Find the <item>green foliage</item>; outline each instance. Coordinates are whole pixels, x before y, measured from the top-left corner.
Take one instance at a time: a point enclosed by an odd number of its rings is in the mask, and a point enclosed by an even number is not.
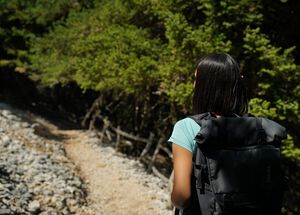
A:
[[[300,150],[300,149],[295,147],[293,138],[289,135],[288,134],[288,138],[284,141],[284,144],[282,148],[282,153],[287,159],[291,160],[296,163],[299,164]]]
[[[249,0],[237,1],[230,0],[217,2],[212,0],[192,1],[169,0],[165,2],[136,0],[128,1],[116,0],[112,1],[99,1],[94,4],[94,8],[71,13],[65,22],[56,24],[49,34],[32,40],[31,57],[31,77],[45,85],[75,81],[80,85],[83,90],[92,89],[98,91],[123,91],[129,94],[150,93],[154,90],[168,96],[170,101],[178,104],[184,110],[190,110],[193,87],[194,65],[198,59],[208,53],[221,51],[231,53],[238,58],[243,65],[242,69],[250,88],[250,111],[254,114],[271,118],[275,120],[293,125],[299,125],[299,90],[300,76],[299,67],[295,63],[292,54],[294,47],[284,49],[273,45],[267,35],[261,32],[261,27],[263,20],[262,11],[262,5]],[[158,27],[157,32],[152,27]],[[293,135],[297,133],[292,131]]]
[[[87,4],[83,2],[68,0],[57,0],[53,1],[41,0],[26,1],[20,0],[1,0],[0,3],[0,58],[0,67],[6,67],[13,68],[17,66],[24,66],[24,64],[27,60],[29,44],[30,39],[34,38],[36,35],[40,35],[48,31],[46,30],[51,27],[53,22],[62,21],[66,17],[70,10],[79,10],[82,6]]]
[[[250,109],[253,114],[264,116],[280,121],[284,121],[288,125],[295,127],[289,131],[295,134],[298,132],[296,130],[299,125],[300,116],[299,105],[300,100],[298,95],[300,82],[300,67],[295,64],[294,59],[291,54],[295,47],[284,49],[272,46],[267,36],[261,33],[259,28],[254,29],[246,28],[245,35],[244,53],[251,57],[251,55],[257,59],[255,65],[251,68],[255,74],[252,82],[256,82],[255,93],[256,98],[252,98],[250,105]],[[300,158],[298,157],[298,161],[300,164]]]
[[[156,81],[158,77],[157,68],[157,59],[161,45],[159,39],[152,39],[146,29],[142,29],[125,22],[130,17],[122,5],[117,0],[114,5],[103,2],[94,9],[78,14],[72,14],[64,24],[58,24],[52,32],[42,38],[38,38],[33,41],[34,45],[32,49],[33,54],[31,58],[32,68],[37,68],[36,72],[31,72],[31,77],[36,80],[40,80],[45,85],[52,85],[58,83],[66,83],[69,81],[76,81],[84,90],[91,89],[98,91],[124,91],[127,93],[137,93],[146,90],[153,85],[157,85]],[[114,13],[110,13],[113,9]]]
[[[276,110],[276,108],[272,107],[270,102],[259,98],[254,98],[249,101],[249,112],[259,117],[263,117],[272,118],[277,115]]]

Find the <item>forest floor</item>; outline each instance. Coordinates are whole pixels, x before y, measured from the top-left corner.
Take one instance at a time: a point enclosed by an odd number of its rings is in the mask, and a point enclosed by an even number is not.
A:
[[[116,151],[107,144],[100,144],[99,139],[95,133],[85,130],[76,130],[61,128],[39,116],[32,113],[13,109],[8,106],[2,106],[10,110],[10,115],[15,115],[20,118],[17,123],[27,123],[26,127],[34,128],[34,132],[43,142],[53,141],[62,146],[67,162],[71,165],[66,164],[67,167],[73,169],[75,175],[81,179],[87,194],[84,198],[87,203],[84,210],[77,210],[74,214],[93,214],[98,215],[105,214],[120,215],[124,214],[139,215],[141,214],[146,215],[168,215],[173,214],[171,210],[167,208],[169,197],[168,186],[158,178],[151,174],[146,173],[141,163],[136,160],[127,158],[126,156]],[[23,126],[16,126],[16,129],[11,129],[15,126],[12,126],[6,130],[10,131],[6,133],[12,138],[18,138],[17,143],[26,142],[26,147],[32,147],[30,138],[25,137],[26,133],[20,129]],[[39,144],[33,148],[43,154],[44,144]],[[56,208],[56,214],[64,214]],[[39,211],[46,211],[42,207]],[[9,117],[13,120],[13,117]]]

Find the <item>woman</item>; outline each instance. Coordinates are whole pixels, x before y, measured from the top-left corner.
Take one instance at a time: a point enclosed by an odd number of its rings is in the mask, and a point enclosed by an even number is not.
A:
[[[197,66],[195,73],[194,91],[193,100],[193,110],[194,114],[198,114],[207,112],[211,112],[214,117],[234,114],[242,115],[247,112],[248,103],[246,94],[246,90],[242,81],[242,77],[240,73],[239,67],[235,60],[229,55],[225,53],[215,53],[207,56],[202,59]],[[186,118],[177,122],[174,127],[171,137],[168,141],[172,143],[173,158],[174,178],[173,190],[171,194],[171,199],[174,206],[179,209],[179,215],[184,214],[185,211],[189,211],[189,208],[194,207],[191,189],[192,159],[195,146],[194,138],[201,128],[195,121],[190,118]]]

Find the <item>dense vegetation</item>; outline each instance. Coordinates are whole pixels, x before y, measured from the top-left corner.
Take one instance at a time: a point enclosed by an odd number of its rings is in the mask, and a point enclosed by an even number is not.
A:
[[[132,132],[147,136],[150,130],[154,131],[157,137],[169,134],[172,125],[178,118],[190,113],[193,84],[193,71],[196,61],[207,53],[221,51],[230,53],[238,60],[247,86],[250,99],[250,112],[258,116],[269,117],[287,127],[289,135],[283,146],[284,164],[290,178],[292,188],[289,193],[288,210],[291,214],[299,214],[300,184],[299,176],[300,156],[300,136],[298,131],[300,127],[300,58],[300,45],[298,40],[299,33],[295,28],[300,19],[300,2],[295,0],[282,1],[222,0],[167,0],[163,1],[153,0],[97,0],[93,1],[75,0],[58,0],[49,2],[45,0],[26,1],[16,0],[0,0],[0,36],[1,46],[0,69],[13,70],[26,74],[40,86],[50,87],[75,83],[84,91],[93,90],[99,94],[98,103],[90,110],[85,122],[92,118],[93,114],[102,114],[114,118],[116,124],[122,125]]]

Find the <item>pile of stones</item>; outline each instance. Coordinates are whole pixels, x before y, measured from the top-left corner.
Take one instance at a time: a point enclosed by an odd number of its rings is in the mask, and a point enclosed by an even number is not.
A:
[[[37,125],[26,122],[16,115],[9,106],[0,105],[0,214],[39,214],[44,215],[49,214],[53,215],[58,214],[94,214],[92,208],[89,207],[86,198],[87,194],[87,190],[86,186],[77,174],[73,165],[66,157],[62,144],[57,141],[48,141],[41,137],[35,134],[34,127]]]

